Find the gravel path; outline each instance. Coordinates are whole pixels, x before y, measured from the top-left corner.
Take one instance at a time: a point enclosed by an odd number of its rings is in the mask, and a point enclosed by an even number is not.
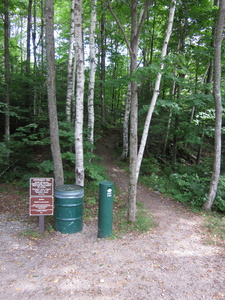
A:
[[[139,185],[138,192],[138,200],[143,202],[149,208],[157,223],[157,227],[150,232],[141,235],[133,234],[128,234],[120,239],[97,239],[97,222],[88,225],[84,224],[83,232],[68,235],[55,232],[45,237],[36,240],[32,240],[20,234],[29,228],[33,228],[34,224],[28,224],[21,219],[6,213],[0,215],[0,235],[1,239],[0,256],[0,299],[15,299],[19,300],[28,299],[71,299],[84,300],[94,299],[99,300],[164,299],[168,300],[225,299],[225,259],[222,248],[210,245],[205,245],[201,228],[201,216],[189,212],[180,205],[148,190]],[[105,162],[113,182],[126,194],[127,180],[127,174],[114,165],[111,159],[104,156]]]

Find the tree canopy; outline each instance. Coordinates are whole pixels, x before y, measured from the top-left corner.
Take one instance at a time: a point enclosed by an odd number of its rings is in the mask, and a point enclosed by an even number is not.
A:
[[[92,14],[93,0],[83,0],[81,25],[84,60],[84,81],[82,137],[83,141],[85,180],[100,180],[104,178],[99,167],[99,162],[93,151],[97,140],[108,127],[118,129],[119,141],[116,150],[119,158],[123,150],[124,117],[129,115],[129,98],[137,92],[137,102],[132,102],[137,110],[137,121],[131,109],[130,118],[131,122],[127,130],[132,133],[132,126],[137,126],[137,140],[128,139],[132,147],[136,142],[139,147],[147,113],[154,92],[157,76],[160,72],[162,77],[147,139],[140,171],[140,180],[151,183],[152,187],[199,208],[206,202],[211,175],[213,170],[214,148],[214,125],[216,113],[213,95],[214,73],[214,53],[218,46],[215,33],[221,1],[204,0],[198,1],[177,1],[172,30],[165,57],[161,55],[169,18],[170,7],[174,1],[96,1],[96,21]],[[1,131],[0,150],[0,180],[8,180],[8,174],[13,171],[13,178],[27,178],[37,171],[43,174],[52,174],[54,166],[49,151],[51,142],[48,109],[47,79],[50,75],[47,62],[46,41],[45,1],[25,0],[5,0],[0,5],[0,11],[2,18],[0,34],[0,111],[1,115],[0,124]],[[74,145],[76,138],[74,134],[79,108],[75,108],[80,95],[78,73],[72,73],[79,67],[78,48],[76,37],[71,39],[71,0],[60,1],[54,0],[55,81],[57,112],[62,160],[65,169],[64,180],[67,184],[75,181],[74,165],[76,161]],[[221,171],[217,193],[213,208],[225,212],[225,187],[224,164],[222,158]],[[222,105],[224,101],[224,42],[221,40],[221,73],[220,88]],[[68,118],[66,107],[68,103],[68,72],[69,54],[71,54],[71,116]],[[94,77],[93,87],[93,110],[89,110],[90,79]],[[91,31],[94,36],[92,47],[95,57],[90,57]],[[138,26],[145,10],[145,16],[139,32]],[[94,136],[90,141],[90,131],[94,128]],[[90,130],[90,113],[94,116]],[[132,60],[135,67],[131,70]],[[94,31],[91,25],[95,21]],[[131,147],[128,155],[132,156]],[[126,154],[122,159],[127,160]],[[223,122],[221,131],[223,135]]]

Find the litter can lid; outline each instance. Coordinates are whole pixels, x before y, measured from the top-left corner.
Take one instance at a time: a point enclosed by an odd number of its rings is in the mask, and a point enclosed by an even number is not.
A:
[[[55,196],[62,197],[72,197],[74,196],[79,197],[83,197],[84,193],[83,187],[78,185],[74,185],[66,184],[64,185],[60,185],[55,187]]]
[[[110,181],[102,181],[98,184],[102,185],[111,186],[115,185],[114,184],[114,182]]]

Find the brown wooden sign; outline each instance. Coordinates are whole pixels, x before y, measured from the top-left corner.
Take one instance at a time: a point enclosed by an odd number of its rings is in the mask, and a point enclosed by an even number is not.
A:
[[[53,186],[54,181],[53,178],[30,178],[30,190],[29,213],[31,216],[52,215],[53,215],[53,209],[54,203],[53,198],[54,200],[53,193]]]
[[[34,216],[43,215],[52,215],[53,213],[53,197],[30,197],[30,212],[29,210],[30,215],[36,215]]]
[[[30,196],[53,196],[53,178],[30,178]]]

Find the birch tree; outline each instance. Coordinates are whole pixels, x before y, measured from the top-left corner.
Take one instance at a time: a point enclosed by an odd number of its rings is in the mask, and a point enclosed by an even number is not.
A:
[[[75,164],[76,184],[79,185],[84,186],[84,169],[83,146],[83,113],[84,109],[83,105],[84,91],[84,59],[83,54],[82,31],[82,0],[75,0],[75,28],[76,50],[76,65],[77,69],[76,76],[77,81],[76,96],[76,106],[75,113],[76,111],[75,126],[75,151],[76,159]]]
[[[48,103],[49,123],[50,127],[50,131],[51,151],[53,160],[54,168],[55,185],[60,185],[64,183],[64,178],[62,161],[61,152],[59,141],[58,124],[57,110],[56,101],[56,85],[55,80],[56,76],[55,65],[55,60],[54,37],[54,5],[53,0],[46,0],[45,20],[46,22],[46,43],[47,65],[47,83]]]
[[[74,51],[75,31],[75,19],[74,21],[75,15],[75,0],[71,0],[71,4],[70,21],[70,36],[69,47],[68,56],[67,75],[67,87],[66,106],[66,118],[68,122],[71,122],[71,106],[74,99],[74,78],[73,73],[74,75],[74,69],[73,67],[75,62],[74,61],[74,56],[73,49]]]
[[[134,78],[135,71],[137,70],[137,66],[138,48],[140,35],[143,23],[146,17],[147,10],[150,4],[150,0],[145,1],[145,3],[141,10],[141,14],[138,14],[138,9],[139,1],[133,0],[130,5],[131,21],[131,28],[130,41],[126,34],[124,29],[120,21],[114,12],[111,6],[110,1],[106,2],[110,11],[114,17],[123,35],[126,43],[130,58],[130,69],[131,85],[130,118],[130,145],[129,149],[130,151],[129,174],[129,185],[127,205],[128,207],[128,221],[135,222],[136,216],[136,204],[137,182],[136,178],[137,162],[138,133],[137,131],[138,121],[138,93],[137,82]]]
[[[121,160],[125,160],[128,156],[129,146],[129,125],[130,109],[131,91],[131,87],[130,82],[128,85],[126,101],[124,116],[123,127],[123,149],[122,153],[120,157]]]
[[[100,73],[100,87],[101,107],[101,116],[102,122],[104,125],[105,121],[105,88],[104,84],[105,80],[105,76],[106,56],[106,32],[105,25],[106,19],[104,9],[102,4],[102,8],[101,10],[102,12],[100,30]]]
[[[168,44],[169,42],[172,31],[173,22],[174,18],[176,5],[176,1],[172,1],[169,16],[168,25],[166,33],[162,50],[161,55],[161,61],[162,59],[160,70],[161,68],[161,72],[158,73],[151,102],[145,122],[144,128],[138,154],[137,163],[136,175],[136,179],[138,180],[141,164],[148,135],[150,124],[152,117],[153,112],[157,101],[160,89],[160,85],[162,76],[162,72],[164,68],[164,59],[167,53]]]
[[[207,210],[211,210],[213,203],[215,199],[220,176],[221,162],[221,146],[222,142],[221,140],[222,134],[221,136],[222,122],[222,114],[223,106],[222,108],[221,85],[221,52],[223,36],[224,25],[225,13],[225,0],[220,0],[219,5],[219,13],[217,22],[216,27],[215,46],[214,61],[214,73],[213,94],[215,106],[215,122],[214,145],[214,159],[213,170],[210,185],[208,196],[208,200],[206,202],[203,206],[203,209]]]
[[[96,54],[95,47],[95,39],[96,19],[96,8],[97,0],[92,0],[91,18],[90,31],[90,73],[89,77],[88,98],[88,139],[89,141],[93,146],[94,142],[94,118],[95,120],[94,111],[94,97],[95,77],[95,71],[96,67],[95,54]]]

